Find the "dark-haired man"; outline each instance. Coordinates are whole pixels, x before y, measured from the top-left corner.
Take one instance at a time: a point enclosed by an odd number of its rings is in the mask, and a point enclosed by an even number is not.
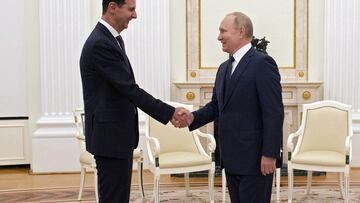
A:
[[[128,27],[129,22],[137,17],[136,10],[136,0],[103,0],[103,13],[101,19],[92,32],[85,43],[82,52],[80,60],[80,64],[85,112],[85,126],[86,146],[87,150],[93,154],[96,161],[98,174],[99,200],[100,203],[125,203],[129,202],[130,187],[132,168],[132,156],[133,150],[137,147],[139,136],[137,107],[164,124],[171,120],[173,124],[178,125],[181,120],[181,116],[186,109],[176,109],[153,97],[142,89],[136,84],[132,68],[125,51],[125,45],[119,33]]]

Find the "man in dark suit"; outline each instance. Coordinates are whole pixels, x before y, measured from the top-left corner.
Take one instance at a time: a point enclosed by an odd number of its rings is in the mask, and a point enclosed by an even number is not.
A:
[[[142,89],[136,84],[132,68],[125,51],[125,47],[120,35],[121,31],[128,27],[129,21],[137,17],[136,10],[136,0],[103,0],[103,14],[101,19],[85,42],[80,59],[80,66],[83,89],[83,94],[85,110],[85,125],[86,147],[88,151],[94,155],[96,161],[98,174],[99,198],[100,203],[125,203],[129,202],[130,189],[132,166],[133,159],[132,158],[133,150],[137,147],[139,136],[137,107],[164,124],[171,120],[175,125],[181,118],[181,112],[186,110],[180,108],[176,109],[153,97]]]
[[[238,11],[225,16],[220,26],[218,39],[222,44],[223,51],[230,54],[230,59],[221,64],[217,73],[211,101],[202,108],[188,115],[189,130],[194,130],[218,118],[218,129],[221,164],[225,168],[231,202],[236,203],[267,203],[271,201],[271,196],[273,173],[276,168],[276,159],[280,157],[280,151],[284,113],[281,92],[280,75],[275,61],[269,56],[255,50],[250,44],[253,34],[252,22],[249,17]]]

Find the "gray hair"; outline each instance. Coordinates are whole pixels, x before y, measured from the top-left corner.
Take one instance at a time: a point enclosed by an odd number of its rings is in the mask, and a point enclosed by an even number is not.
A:
[[[232,15],[235,16],[234,23],[234,27],[238,29],[242,26],[245,28],[245,34],[247,38],[251,39],[253,36],[253,27],[251,19],[246,15],[244,13],[238,12],[233,12],[228,14],[228,15]]]

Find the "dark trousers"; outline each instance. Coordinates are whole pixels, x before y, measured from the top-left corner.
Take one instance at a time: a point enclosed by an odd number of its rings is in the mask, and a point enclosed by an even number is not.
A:
[[[273,178],[273,173],[266,176],[258,175],[233,175],[226,172],[226,176],[230,197],[232,203],[271,203],[272,184]]]
[[[98,178],[99,199],[99,203],[128,203],[129,201],[131,181],[132,171],[132,165],[133,159],[132,155],[127,159],[121,159],[99,156],[94,157],[96,161]]]

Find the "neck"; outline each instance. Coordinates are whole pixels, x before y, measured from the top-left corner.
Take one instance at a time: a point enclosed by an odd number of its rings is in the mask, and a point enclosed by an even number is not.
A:
[[[229,53],[232,55],[237,51],[242,48],[246,45],[251,42],[251,40],[247,40],[239,44],[239,46],[236,46],[238,47],[234,49],[232,53]]]
[[[110,25],[119,33],[123,30],[121,29],[117,26],[116,27],[116,23],[111,16],[104,14],[103,14],[101,18],[101,19],[105,21]]]

